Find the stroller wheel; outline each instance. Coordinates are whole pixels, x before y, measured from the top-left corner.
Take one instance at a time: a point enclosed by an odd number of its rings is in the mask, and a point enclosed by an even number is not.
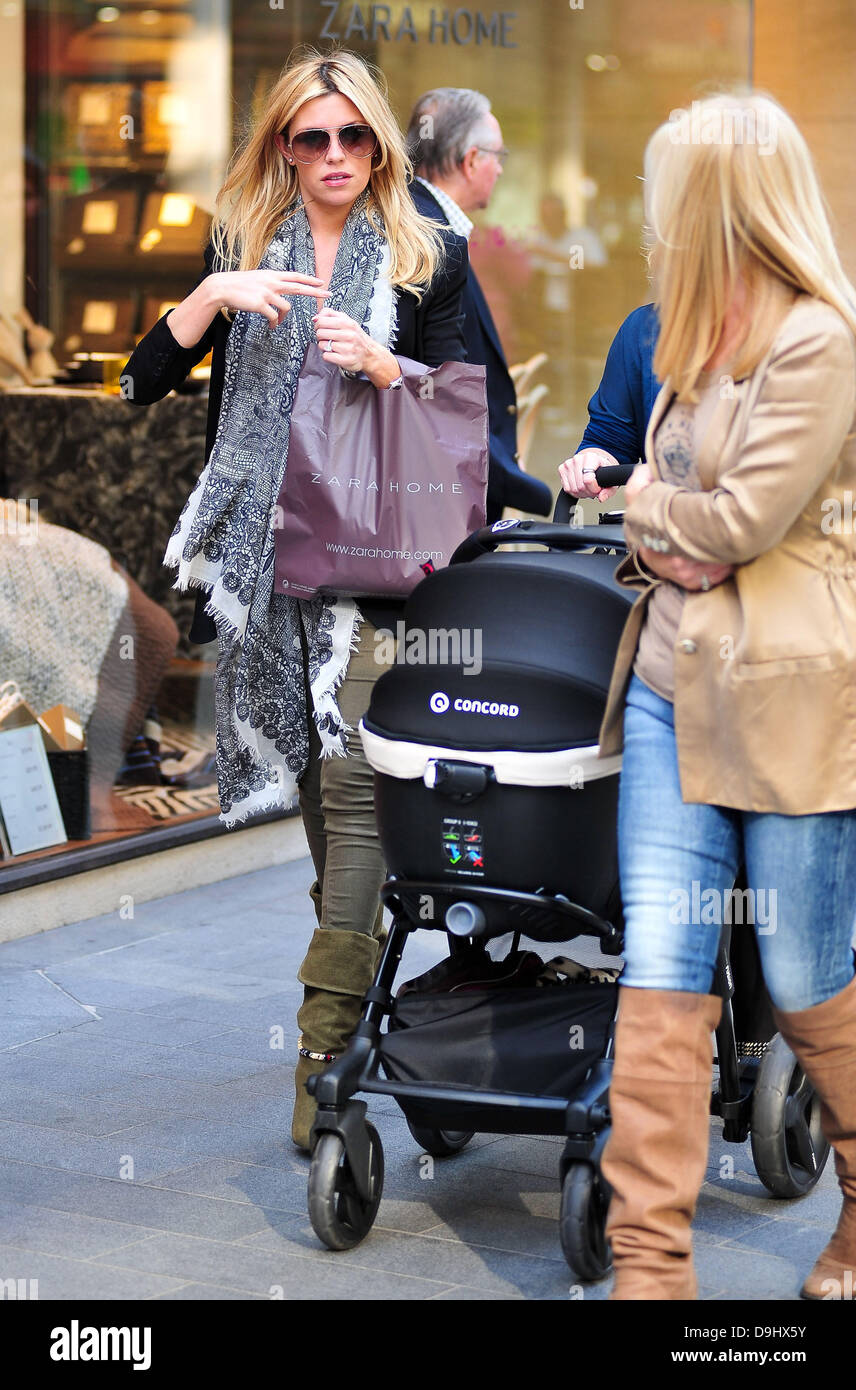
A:
[[[569,1267],[581,1280],[595,1282],[603,1279],[611,1272],[612,1256],[605,1232],[608,1200],[602,1179],[597,1169],[591,1163],[577,1162],[569,1166],[563,1183],[559,1223],[561,1246]]]
[[[820,1121],[821,1100],[782,1037],[777,1034],[762,1059],[753,1093],[750,1137],[754,1163],[761,1182],[778,1198],[794,1198],[806,1195],[818,1181],[828,1158],[829,1145],[822,1133]]]
[[[422,1151],[433,1157],[449,1157],[461,1151],[473,1137],[474,1132],[434,1129],[415,1125],[408,1120],[407,1125],[413,1138]]]
[[[331,1250],[347,1250],[359,1244],[371,1229],[381,1200],[384,1174],[383,1150],[379,1136],[373,1125],[366,1122],[370,1148],[370,1175],[371,1197],[366,1201],[357,1190],[343,1141],[337,1133],[322,1133],[313,1151],[308,1184],[308,1210],[313,1229],[323,1243]]]

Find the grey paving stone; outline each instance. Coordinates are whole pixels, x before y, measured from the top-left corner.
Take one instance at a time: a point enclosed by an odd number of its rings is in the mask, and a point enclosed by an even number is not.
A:
[[[239,1002],[247,999],[266,997],[275,991],[274,986],[278,983],[233,971],[207,970],[198,963],[182,965],[167,961],[147,961],[143,972],[139,961],[130,950],[115,955],[95,958],[90,962],[60,966],[51,971],[51,976],[83,1002],[113,1004],[122,1008],[122,999],[108,997],[108,990],[124,994],[134,1008],[149,1003],[154,1004],[176,995],[190,992],[211,998]],[[99,990],[100,998],[90,997],[94,988]]]
[[[270,1295],[256,1294],[223,1286],[224,1285],[196,1283],[191,1282],[169,1292],[156,1295],[154,1301],[235,1301],[252,1299],[270,1301]]]
[[[436,1239],[430,1236],[407,1234],[375,1227],[366,1239],[348,1256],[364,1268],[399,1275],[415,1270],[421,1277],[434,1279],[441,1283],[463,1285],[501,1293],[518,1292],[527,1297],[541,1298],[556,1293],[566,1294],[570,1280],[567,1266],[558,1247],[553,1258],[544,1258],[473,1243],[466,1245],[457,1240]],[[243,1241],[242,1245],[265,1250],[284,1257],[302,1249],[315,1258],[325,1259],[307,1217],[299,1224],[288,1225],[285,1229],[264,1231]]]
[[[246,1204],[261,1209],[283,1211],[291,1215],[305,1214],[309,1163],[307,1159],[293,1158],[289,1162],[278,1168],[225,1159],[205,1160],[175,1172],[162,1180],[162,1187],[178,1193],[186,1193],[230,1203]]]
[[[694,1230],[709,1232],[724,1240],[738,1237],[747,1232],[756,1230],[768,1224],[774,1217],[768,1201],[762,1209],[756,1211],[748,1210],[732,1203],[728,1195],[721,1190],[712,1190],[706,1186],[700,1192],[693,1224]]]
[[[500,1294],[482,1289],[459,1286],[454,1286],[432,1296],[432,1301],[525,1301],[525,1296],[519,1293],[509,1292]]]
[[[28,1051],[35,1062],[48,1062],[55,1067],[59,1058],[71,1068],[83,1069],[94,1066],[103,1070],[113,1065],[118,1072],[140,1076],[160,1076],[214,1083],[249,1075],[266,1068],[283,1068],[282,1054],[261,1058],[245,1057],[215,1050],[207,1044],[186,1044],[177,1048],[149,1045],[117,1039],[92,1039],[78,1040],[66,1047],[58,1039],[49,1039],[32,1045]]]
[[[284,1124],[259,1125],[248,1121],[241,1125],[228,1123],[216,1116],[209,1119],[198,1116],[172,1116],[135,1127],[122,1135],[122,1142],[131,1150],[135,1148],[165,1150],[178,1154],[185,1164],[204,1156],[232,1158],[277,1167],[287,1166],[290,1162],[286,1141],[288,1132]]]
[[[161,1112],[151,1109],[144,1110],[117,1091],[106,1097],[97,1096],[57,1098],[31,1088],[7,1083],[0,1088],[0,1119],[31,1123],[35,1117],[40,1126],[69,1130],[95,1136],[113,1134],[144,1122],[157,1120]]]
[[[269,1110],[276,1112],[280,1106],[288,1110],[293,1100],[293,1069],[284,1065],[282,1074],[270,1071],[253,1072],[225,1082],[181,1081],[171,1076],[139,1076],[127,1078],[118,1094],[144,1108],[162,1111],[210,1117],[221,1116],[228,1120],[232,1114],[242,1117],[255,1111],[262,1115]],[[117,1099],[117,1090],[98,1092],[98,1098],[108,1103]]]
[[[38,1126],[0,1120],[0,1157],[120,1179],[122,1167],[128,1157],[133,1160],[134,1180],[143,1181],[171,1172],[187,1161],[178,1151],[144,1146],[138,1142],[127,1142],[123,1134],[112,1138],[95,1138]]]
[[[94,1063],[82,1053],[69,1058],[68,1053],[60,1054],[61,1066],[54,1051],[36,1054],[31,1047],[18,1051],[0,1055],[0,1089],[8,1082],[39,1089],[52,1096],[85,1096],[120,1089],[133,1075],[124,1066]]]
[[[146,981],[135,979],[126,980],[105,975],[85,965],[73,964],[53,967],[49,974],[82,1003],[91,1005],[134,1009],[170,1002],[185,992],[183,988],[156,987]]]
[[[121,1268],[0,1245],[0,1264],[4,1278],[38,1280],[38,1301],[95,1299],[102,1300],[141,1300],[177,1287],[183,1281],[156,1272],[152,1273]]]
[[[725,1242],[724,1247],[732,1246],[744,1251],[749,1250],[782,1257],[791,1262],[805,1274],[809,1272],[815,1260],[829,1240],[829,1230],[823,1226],[800,1223],[793,1221],[771,1221],[762,1227]]]
[[[143,1227],[30,1205],[0,1201],[0,1240],[5,1245],[81,1259],[106,1253],[128,1243],[148,1237],[152,1232]]]
[[[20,1204],[36,1206],[144,1227],[152,1231],[203,1235],[228,1241],[253,1233],[263,1227],[270,1218],[259,1206],[246,1200],[223,1200],[198,1196],[166,1185],[173,1182],[175,1174],[152,1184],[98,1178],[21,1163],[11,1163],[0,1160],[0,1180],[6,1199]],[[303,1188],[303,1208],[295,1206],[295,1212],[305,1208],[305,1178]]]
[[[516,1172],[552,1177],[558,1185],[559,1164],[564,1141],[560,1139],[524,1136],[503,1136],[479,1155],[477,1159],[493,1168],[507,1168]]]
[[[220,1283],[270,1297],[273,1290],[281,1289],[289,1301],[325,1299],[361,1300],[366,1297],[366,1266],[329,1252],[322,1252],[314,1260],[281,1251],[251,1250],[246,1247],[207,1240],[160,1235],[105,1258],[120,1261],[120,1268],[208,1283]],[[398,1274],[380,1271],[371,1280],[372,1298],[376,1300],[421,1300],[449,1285],[449,1280],[434,1280],[410,1271]]]
[[[283,1021],[277,1011],[269,1015],[269,1021],[254,1027],[240,1027],[221,1032],[205,1041],[205,1051],[252,1058],[265,1065],[283,1066],[288,1065],[295,1066],[296,1038],[293,1045],[291,1035],[293,1028],[290,1020]],[[285,1036],[277,1030],[284,1030]]]
[[[44,968],[52,964],[93,955],[102,950],[109,950],[169,928],[159,928],[155,922],[142,923],[120,919],[117,912],[81,923],[72,924],[0,944],[0,966],[17,964],[31,968]]]
[[[41,974],[35,971],[0,969],[0,1048],[15,1046],[60,1030],[80,1024],[89,1017],[78,1003],[56,988]]]
[[[479,1205],[475,1205],[469,1210],[461,1210],[458,1214],[422,1231],[421,1235],[460,1241],[468,1245],[489,1246],[497,1249],[551,1259],[562,1258],[558,1222],[550,1219],[535,1217],[529,1214]],[[386,1213],[381,1209],[378,1215],[379,1224],[386,1225]]]
[[[789,1299],[797,1297],[797,1272],[791,1261],[733,1245],[698,1245],[695,1254],[699,1285],[714,1290],[731,1289],[733,1297],[748,1301]]]
[[[153,1018],[140,1012],[110,1008],[101,1008],[99,1019],[92,1019],[82,1025],[87,1039],[102,1038],[113,1038],[153,1045],[177,1047],[213,1038],[228,1031],[230,1026],[191,1020]]]
[[[258,1000],[241,1003],[213,1000],[189,993],[180,996],[170,1003],[156,1005],[144,1011],[148,1016],[188,1019],[231,1027],[248,1027],[268,1025],[273,1020],[282,1024],[288,1034],[290,1028],[295,1047],[298,1034],[295,1016],[302,997],[302,987],[295,983],[292,988],[275,992]]]

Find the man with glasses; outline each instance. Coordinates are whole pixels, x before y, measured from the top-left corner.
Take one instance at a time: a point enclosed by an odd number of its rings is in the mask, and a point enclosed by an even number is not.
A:
[[[468,214],[487,207],[506,155],[499,123],[491,111],[489,98],[474,90],[458,88],[438,88],[425,93],[414,106],[407,132],[407,145],[416,175],[410,191],[419,212],[449,226],[454,232],[468,239],[474,227]],[[490,461],[487,501],[487,523],[500,519],[505,506],[547,516],[553,507],[550,486],[522,471],[517,464],[516,421],[516,395],[496,326],[471,264],[462,300],[468,361],[486,366]]]

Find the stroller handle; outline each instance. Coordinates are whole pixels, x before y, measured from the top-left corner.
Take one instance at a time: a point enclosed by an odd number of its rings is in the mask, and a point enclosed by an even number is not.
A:
[[[611,465],[598,468],[594,475],[597,483],[602,488],[623,486],[628,480],[634,469],[635,465]],[[563,490],[558,495],[554,509],[553,522],[559,524],[569,524],[571,510],[578,499]]]
[[[596,547],[623,545],[621,539],[616,540],[603,526],[575,527],[531,520],[508,519],[494,523],[470,534],[457,548],[450,558],[449,565],[469,562],[504,545],[521,544],[538,544],[557,551],[587,550]]]

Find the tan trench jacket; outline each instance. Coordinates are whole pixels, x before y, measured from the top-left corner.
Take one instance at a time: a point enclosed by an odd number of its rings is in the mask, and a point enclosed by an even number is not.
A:
[[[840,315],[821,302],[802,294],[788,312],[766,357],[748,378],[723,386],[697,461],[702,490],[698,493],[656,480],[629,506],[624,525],[631,547],[644,545],[704,562],[735,564],[734,576],[707,592],[688,592],[676,641],[674,712],[682,799],[755,811],[801,814],[856,808],[856,342]],[[624,701],[648,598],[656,582],[641,577],[632,553],[616,571],[620,582],[641,587],[621,639],[600,735],[602,757],[621,751]],[[656,399],[646,436],[646,460],[658,479],[651,440],[673,394],[668,381]]]

